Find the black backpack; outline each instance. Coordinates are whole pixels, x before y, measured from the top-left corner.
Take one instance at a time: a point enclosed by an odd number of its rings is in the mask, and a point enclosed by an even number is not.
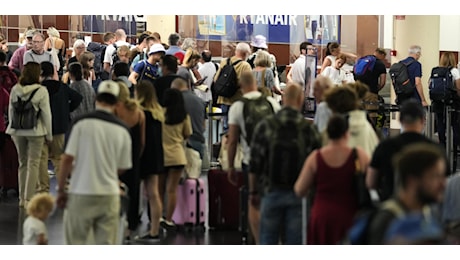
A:
[[[32,98],[39,89],[39,87],[32,92],[27,100],[23,100],[18,96],[16,101],[12,103],[13,111],[11,122],[11,127],[14,129],[32,129],[36,127],[38,120],[39,112],[36,111],[31,102]]]
[[[262,119],[269,115],[274,114],[274,109],[271,103],[268,101],[266,96],[261,95],[261,96],[255,99],[242,98],[243,104],[244,105],[243,110],[243,115],[245,126],[246,135],[245,137],[248,145],[250,145],[252,138],[253,133],[256,126]]]
[[[273,134],[270,139],[269,151],[269,155],[267,159],[270,162],[268,172],[268,188],[292,189],[303,166],[304,162],[308,155],[315,147],[310,147],[306,146],[306,138],[308,138],[303,130],[307,127],[310,127],[308,122],[302,118],[300,119],[302,120],[282,122],[275,116],[271,116],[267,120],[269,126]]]
[[[457,92],[455,86],[453,77],[451,71],[452,67],[434,67],[431,72],[429,88],[429,92],[430,98],[433,102],[441,102],[445,104],[450,104],[454,99],[457,95]]]
[[[238,89],[238,80],[236,72],[234,66],[243,60],[239,60],[231,64],[229,57],[225,66],[221,70],[216,80],[213,85],[213,92],[218,96],[229,98],[235,95]]]
[[[408,66],[412,64],[416,60],[411,60],[410,62],[404,63],[401,61],[392,65],[390,68],[389,72],[392,82],[397,97],[396,104],[401,104],[404,100],[408,99],[413,95],[415,90],[415,86],[411,83],[408,72]]]
[[[113,53],[112,54],[112,68],[113,66],[113,65],[119,61],[119,58],[117,53],[118,47],[115,43],[113,45],[115,49]]]

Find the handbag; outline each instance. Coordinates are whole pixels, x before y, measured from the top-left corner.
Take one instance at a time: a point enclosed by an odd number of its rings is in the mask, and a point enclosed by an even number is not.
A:
[[[355,172],[353,177],[354,179],[354,183],[353,183],[355,191],[356,191],[357,203],[359,209],[367,209],[374,208],[374,205],[370,195],[369,191],[366,186],[366,176],[365,172],[361,169],[361,165],[358,156],[356,147],[355,149],[354,147],[352,151],[353,155],[353,159],[355,163]]]
[[[228,170],[229,166],[228,161],[228,148],[227,137],[225,134],[222,138],[221,144],[221,148],[219,153],[218,162],[220,163],[223,170]],[[234,161],[234,168],[237,170],[241,170],[242,168],[243,154],[243,149],[240,143],[238,143],[237,146]]]

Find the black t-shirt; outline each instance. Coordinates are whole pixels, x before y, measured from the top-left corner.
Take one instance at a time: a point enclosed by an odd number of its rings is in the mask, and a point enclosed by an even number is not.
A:
[[[71,63],[78,62],[77,58],[78,57],[74,56],[70,58],[69,58],[68,63],[70,66]]]
[[[368,72],[361,76],[355,76],[355,81],[360,81],[368,86],[370,90],[370,92],[377,94],[378,94],[379,86],[379,82],[378,80],[381,74],[386,74],[386,69],[385,65],[382,61],[377,59],[375,63],[374,67],[372,71]]]
[[[163,97],[165,91],[171,87],[171,84],[173,80],[179,77],[181,77],[176,74],[171,74],[173,75],[168,75],[157,78],[154,83],[154,87],[155,87],[158,100],[158,101],[160,104],[160,105],[164,106]]]
[[[395,137],[387,139],[381,142],[376,148],[373,154],[371,161],[370,166],[378,171],[378,181],[377,190],[382,201],[390,198],[393,194],[395,182],[394,177],[394,172],[392,164],[392,160],[395,154],[399,152],[408,145],[421,142],[436,144],[435,142],[429,139],[423,135],[418,133],[411,132],[407,132],[399,135]]]

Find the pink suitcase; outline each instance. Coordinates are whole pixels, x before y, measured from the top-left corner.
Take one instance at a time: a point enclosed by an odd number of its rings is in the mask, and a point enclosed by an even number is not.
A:
[[[205,188],[205,184],[203,180],[198,178],[199,179],[186,179],[179,184],[177,191],[176,207],[174,212],[172,218],[177,227],[186,231],[196,230],[201,231],[205,231],[205,211],[206,207]]]

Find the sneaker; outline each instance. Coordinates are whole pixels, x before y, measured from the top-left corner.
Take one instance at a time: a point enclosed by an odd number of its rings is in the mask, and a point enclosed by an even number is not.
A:
[[[175,224],[173,223],[175,222],[166,221],[168,220],[162,220],[164,221],[160,221],[160,226],[168,231],[176,231],[177,228]]]
[[[160,238],[159,235],[153,236],[149,234],[147,234],[141,237],[137,236],[134,238],[136,242],[145,243],[156,243],[160,242]]]

